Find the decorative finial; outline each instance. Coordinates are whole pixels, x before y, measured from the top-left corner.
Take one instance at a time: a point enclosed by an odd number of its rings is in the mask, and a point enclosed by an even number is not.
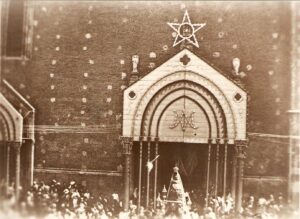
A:
[[[139,57],[138,55],[133,55],[132,58],[132,72],[130,76],[129,85],[133,84],[135,82],[139,79],[138,75],[138,71]]]
[[[233,67],[233,71],[236,76],[240,75],[239,74],[240,63],[240,59],[238,58],[233,58],[232,63]]]
[[[132,58],[132,67],[133,65],[132,70],[133,68],[132,73],[138,73],[138,69],[139,57],[138,55],[133,55]]]
[[[167,191],[166,186],[164,184],[163,187],[162,193],[166,193]]]

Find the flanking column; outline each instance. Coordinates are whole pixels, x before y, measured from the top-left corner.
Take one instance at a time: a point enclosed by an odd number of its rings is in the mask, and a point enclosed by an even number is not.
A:
[[[158,158],[157,160],[158,153],[159,139],[157,136],[155,139],[155,162],[154,160],[155,164],[154,162],[155,167],[154,178],[154,200],[153,198],[154,202],[154,209],[156,209],[156,205],[157,191],[157,182],[158,166]]]
[[[246,150],[248,143],[248,141],[246,140],[236,140],[235,143],[237,151],[237,166],[238,170],[237,175],[237,187],[236,206],[236,211],[237,213],[240,212],[242,205],[243,187],[244,166],[244,160],[246,157]]]
[[[207,176],[206,185],[206,194],[205,207],[208,207],[209,190],[209,186],[210,174],[210,163],[211,153],[211,149],[212,139],[209,139],[208,142],[208,148],[207,163],[207,174],[206,178]]]
[[[219,157],[220,151],[219,153],[220,149],[220,140],[218,137],[216,140],[216,164],[215,169],[216,167],[215,172],[215,195],[217,198],[218,192],[219,176]]]
[[[26,159],[26,166],[24,167],[26,172],[26,179],[22,182],[24,182],[22,186],[26,189],[27,189],[32,185],[33,181],[34,163],[34,141],[33,139],[25,138],[27,139],[23,139],[23,146],[21,147],[26,147],[26,154],[23,155],[29,159]]]
[[[237,172],[237,149],[235,145],[231,146],[233,147],[232,154],[232,166],[231,183],[231,194],[234,201],[235,203],[236,199],[236,188]]]
[[[16,142],[12,143],[14,148],[15,154],[15,186],[15,190],[16,200],[19,200],[20,196],[20,170],[21,154],[21,147],[22,143],[20,142]]]
[[[229,140],[225,139],[224,146],[224,164],[223,169],[224,167],[223,172],[223,196],[225,199],[226,195],[227,179],[227,165],[228,149],[228,144],[227,146],[228,141]]]
[[[34,140],[30,139],[30,154],[29,161],[30,163],[28,173],[28,178],[29,178],[28,180],[29,186],[32,186],[33,182],[34,165],[34,151],[35,147],[33,146],[35,146],[34,142],[35,144]]]
[[[121,137],[121,141],[123,149],[124,161],[124,207],[123,205],[124,211],[128,211],[129,207],[130,188],[130,184],[131,160],[132,148],[133,142],[133,138],[131,137]]]

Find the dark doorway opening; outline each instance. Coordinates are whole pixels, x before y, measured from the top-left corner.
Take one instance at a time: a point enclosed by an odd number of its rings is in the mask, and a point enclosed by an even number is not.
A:
[[[225,154],[225,145],[220,143],[219,147],[215,144],[211,144],[210,157],[209,181],[207,181],[209,145],[207,144],[201,144],[166,142],[158,142],[158,153],[160,156],[158,160],[157,181],[157,192],[155,197],[154,194],[154,188],[155,168],[154,166],[149,175],[149,201],[150,205],[159,192],[161,194],[164,184],[167,190],[168,189],[175,164],[179,168],[179,172],[182,180],[185,192],[188,192],[193,203],[200,206],[204,206],[207,191],[210,196],[229,194],[231,192],[231,188],[233,172],[233,160],[234,148],[231,146],[227,146],[227,151]],[[154,159],[156,146],[155,142],[148,143],[143,141],[142,154],[142,167],[141,190],[141,205],[145,206],[147,182],[147,169],[146,165],[148,158],[148,153],[150,160]],[[135,141],[133,149],[133,184],[134,188],[138,188],[139,184],[139,172],[140,144]],[[224,166],[225,156],[226,155],[227,170],[225,174]],[[226,177],[226,185],[223,183]],[[208,187],[207,182],[209,182]]]
[[[207,170],[207,164],[208,144],[201,144],[165,142],[159,142],[158,147],[158,154],[160,155],[158,159],[157,184],[157,194],[162,192],[164,184],[168,190],[171,177],[173,172],[173,167],[178,166],[185,191],[188,192],[192,196],[197,194],[197,202],[202,203],[205,197]],[[148,143],[143,141],[142,166],[142,180],[141,204],[145,206],[147,182],[147,169],[146,165],[148,158]],[[134,168],[133,180],[134,188],[138,188],[139,184],[139,157],[140,147],[138,142],[135,142],[133,149],[133,170]],[[153,168],[150,173],[149,178],[150,178],[149,183],[150,191],[149,198],[151,204],[154,198],[154,180],[155,168]],[[155,143],[151,141],[150,148],[150,160],[155,159]]]
[[[159,152],[160,156],[158,168],[158,191],[162,190],[164,184],[168,190],[168,188],[173,171],[173,167],[178,166],[179,170],[185,191],[200,190],[205,191],[206,182],[207,158],[207,145],[194,144],[180,143],[160,143]]]

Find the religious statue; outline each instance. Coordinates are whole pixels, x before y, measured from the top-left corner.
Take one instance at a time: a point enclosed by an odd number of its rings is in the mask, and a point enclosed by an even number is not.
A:
[[[173,218],[184,218],[189,215],[189,209],[188,204],[192,204],[188,201],[189,199],[188,192],[187,194],[184,190],[183,183],[180,176],[179,171],[179,169],[176,165],[173,169],[173,173],[170,182],[169,187],[166,198],[164,201],[166,208],[166,214],[165,216]]]
[[[239,58],[233,58],[232,63],[233,67],[233,71],[236,76],[240,75],[239,74],[240,60]]]
[[[133,68],[132,72],[134,73],[138,73],[138,68],[137,70],[139,61],[139,56],[137,55],[133,55],[132,58],[132,64]]]
[[[177,203],[182,206],[185,205],[185,194],[182,181],[179,173],[179,169],[176,165],[173,169],[173,173],[171,178],[169,187],[167,195],[167,201],[170,202]]]

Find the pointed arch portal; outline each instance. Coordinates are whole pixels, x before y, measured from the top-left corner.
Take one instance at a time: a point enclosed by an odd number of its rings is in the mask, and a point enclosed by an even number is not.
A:
[[[6,193],[12,177],[10,175],[11,169],[11,155],[14,150],[14,145],[19,145],[22,140],[23,129],[23,118],[19,112],[15,110],[15,109],[0,92],[0,179],[1,183],[5,182],[6,187],[5,188],[6,191],[0,191],[0,195]],[[19,162],[20,158],[18,153],[14,153],[15,159]],[[20,178],[15,177],[17,181]]]
[[[235,197],[238,205],[241,198],[242,181],[242,162],[239,150],[246,140],[247,93],[239,86],[188,50],[184,49],[150,73],[133,84],[124,91],[123,104],[123,128],[122,133],[123,145],[128,145],[128,138],[135,152],[131,155],[130,150],[126,150],[124,180],[125,178],[125,208],[128,201],[126,198],[129,194],[130,187],[137,186],[139,191],[138,205],[144,204],[148,207],[152,198],[155,206],[156,196],[161,189],[158,183],[160,181],[159,166],[168,155],[163,155],[160,149],[166,145],[177,145],[185,150],[194,150],[195,145],[199,148],[206,149],[200,153],[201,159],[206,159],[205,172],[201,183],[206,185],[204,193],[207,199],[209,194],[216,194],[220,192],[224,195],[230,192]],[[153,160],[157,155],[161,155],[159,159],[155,160],[154,171],[148,172],[144,169],[145,162]],[[133,170],[131,160],[139,167]],[[192,148],[186,145],[194,145]],[[228,172],[232,175],[230,179]],[[168,153],[172,153],[172,149]]]
[[[4,195],[9,193],[9,187],[14,185],[16,199],[20,198],[20,186],[25,190],[30,187],[33,181],[34,153],[34,119],[35,109],[5,80],[1,81],[0,104],[0,182],[4,185],[0,190],[0,196]],[[16,109],[16,106],[21,107]]]

